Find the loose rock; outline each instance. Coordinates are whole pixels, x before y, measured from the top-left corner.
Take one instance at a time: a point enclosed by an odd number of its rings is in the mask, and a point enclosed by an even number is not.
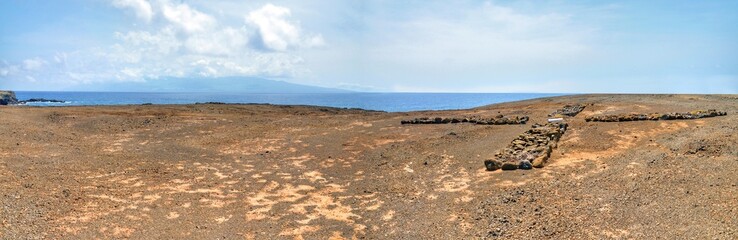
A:
[[[523,160],[519,162],[519,164],[518,168],[521,169],[526,169],[524,170],[532,169],[533,167],[530,161],[526,160]]]
[[[493,159],[489,159],[484,161],[485,166],[488,171],[493,171],[501,168],[502,167],[502,163],[497,160]]]

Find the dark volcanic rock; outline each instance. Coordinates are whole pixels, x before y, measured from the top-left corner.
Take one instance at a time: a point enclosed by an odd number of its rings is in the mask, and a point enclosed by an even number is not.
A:
[[[51,99],[37,98],[33,98],[26,100],[19,101],[13,91],[0,91],[0,105],[6,105],[23,104],[33,102],[40,102],[59,103],[63,103],[66,101]]]
[[[0,91],[0,105],[6,105],[17,104],[19,103],[14,92],[12,91]]]
[[[493,171],[501,168],[502,167],[502,163],[494,159],[488,159],[490,160],[485,160],[484,165],[485,163],[485,168],[489,171]]]
[[[502,165],[501,169],[504,170],[516,170],[518,168],[519,164],[514,162],[506,161],[508,162],[503,162]]]
[[[519,162],[519,164],[518,168],[521,169],[526,169],[524,170],[532,169],[533,167],[530,161],[526,160],[523,160]]]
[[[20,101],[21,103],[38,102],[42,102],[59,103],[63,103],[66,101],[60,100],[51,99],[39,98],[32,98],[27,100],[21,101]]]
[[[202,102],[198,102],[194,104],[204,104],[219,105],[223,105],[227,103],[222,102],[208,102],[200,103]]]

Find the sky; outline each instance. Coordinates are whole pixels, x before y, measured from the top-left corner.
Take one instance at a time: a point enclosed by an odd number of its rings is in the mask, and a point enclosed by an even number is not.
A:
[[[323,1],[159,0],[0,0],[0,89],[60,91],[81,90],[93,85],[112,92],[119,84],[151,82],[170,77],[197,78],[206,81],[219,77],[241,76],[262,78],[316,86],[375,92],[499,92],[584,93],[738,93],[738,1],[457,1],[327,0]]]

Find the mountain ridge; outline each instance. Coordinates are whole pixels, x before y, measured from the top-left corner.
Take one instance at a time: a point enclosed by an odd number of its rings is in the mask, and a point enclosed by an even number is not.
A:
[[[155,79],[149,79],[139,82],[123,82],[91,84],[77,89],[71,89],[69,90],[94,91],[101,91],[113,89],[117,92],[229,92],[252,93],[350,93],[355,91],[333,88],[328,88],[268,79],[255,77],[242,77],[234,76],[232,77],[204,78],[186,77],[170,77]]]

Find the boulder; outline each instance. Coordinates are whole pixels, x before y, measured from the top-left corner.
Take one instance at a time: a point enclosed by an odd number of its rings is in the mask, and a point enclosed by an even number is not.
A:
[[[507,161],[503,163],[502,164],[501,169],[504,170],[515,170],[519,167],[519,163],[511,162],[512,161]]]
[[[520,160],[518,167],[519,169],[523,169],[527,170],[532,169],[533,166],[532,165],[530,161],[526,160],[522,160],[521,162]]]
[[[542,168],[547,160],[548,158],[545,154],[541,154],[536,159],[535,158],[531,164],[532,167],[538,168]]]
[[[497,160],[493,159],[489,159],[484,161],[485,167],[487,171],[494,171],[499,169],[502,167],[502,163]]]

